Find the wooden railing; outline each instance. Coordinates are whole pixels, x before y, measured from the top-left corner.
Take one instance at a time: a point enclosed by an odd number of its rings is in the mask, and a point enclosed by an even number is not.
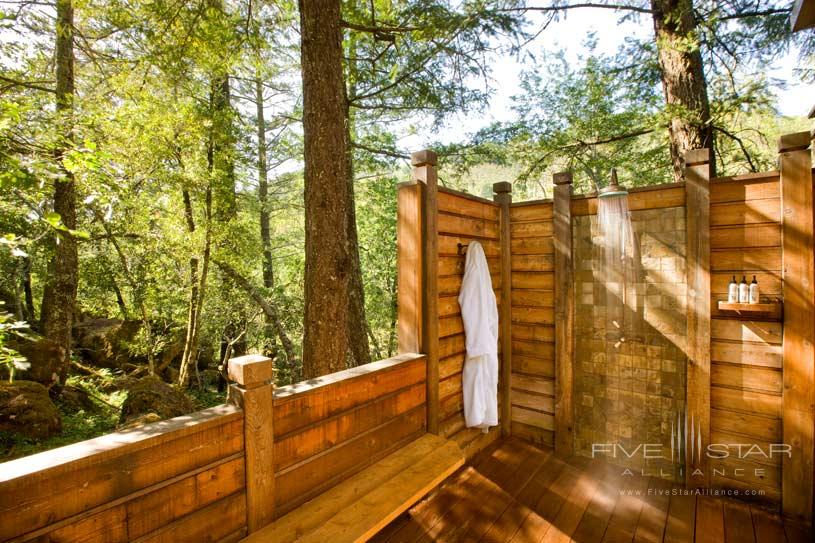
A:
[[[425,432],[425,355],[407,354],[273,390],[271,360],[256,355],[230,360],[230,375],[237,383],[230,388],[230,405],[223,405],[188,415],[101,437],[0,464],[0,541],[89,541],[122,542],[189,541],[235,541],[373,463]]]
[[[243,414],[239,408],[224,405],[140,428],[116,433],[0,464],[0,541],[39,541],[66,542],[103,540],[108,542],[174,540],[195,540],[204,533],[214,541],[240,535],[246,522],[245,478]]]

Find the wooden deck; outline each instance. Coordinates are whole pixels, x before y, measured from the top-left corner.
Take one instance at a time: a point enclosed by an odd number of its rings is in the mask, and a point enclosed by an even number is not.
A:
[[[380,542],[476,541],[529,542],[574,541],[583,543],[635,541],[652,542],[729,542],[748,543],[811,542],[812,534],[799,525],[782,522],[780,517],[757,506],[730,498],[675,494],[681,487],[653,477],[621,476],[621,469],[604,462],[577,457],[567,460],[558,459],[549,448],[539,448],[519,439],[511,438],[492,446],[455,474],[440,488],[385,528],[372,541]]]

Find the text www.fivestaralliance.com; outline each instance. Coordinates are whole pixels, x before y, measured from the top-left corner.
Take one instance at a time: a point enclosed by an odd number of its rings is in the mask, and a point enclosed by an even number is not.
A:
[[[650,488],[646,490],[636,489],[619,489],[619,495],[624,496],[708,496],[761,496],[765,495],[765,491],[760,489],[747,489],[743,490],[731,489],[685,489],[681,488],[663,489],[652,489]]]

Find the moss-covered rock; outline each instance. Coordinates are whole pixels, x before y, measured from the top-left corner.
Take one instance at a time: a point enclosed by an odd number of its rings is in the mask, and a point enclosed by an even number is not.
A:
[[[74,386],[66,385],[62,390],[60,395],[57,401],[65,413],[84,411],[89,413],[98,411],[99,409],[90,396],[84,389]]]
[[[29,381],[16,381],[12,383],[0,383],[0,432],[22,435],[29,438],[42,439],[50,437],[61,432],[62,426],[60,414],[56,407],[49,397],[48,390],[41,384]]]
[[[82,357],[86,362],[98,367],[104,367],[114,369],[119,369],[130,363],[136,363],[129,351],[129,347],[138,333],[142,323],[138,321],[124,321],[116,319],[98,318],[94,319],[88,319],[74,326],[73,335],[74,351]]]
[[[149,414],[155,414],[159,418],[149,417],[154,420],[161,420],[186,414],[195,410],[195,406],[190,398],[181,391],[167,384],[157,377],[149,376],[137,381],[128,387],[127,396],[122,406],[120,422],[124,424]]]
[[[46,338],[27,339],[19,338],[13,338],[9,343],[10,347],[20,353],[26,360],[29,365],[28,369],[16,372],[17,380],[34,381],[48,386],[56,382],[61,371],[61,367],[64,356],[64,348],[57,343]],[[6,373],[1,371],[3,379],[7,377]]]

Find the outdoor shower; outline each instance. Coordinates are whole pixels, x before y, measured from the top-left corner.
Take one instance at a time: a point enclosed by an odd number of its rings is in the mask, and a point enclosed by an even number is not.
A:
[[[576,451],[590,457],[596,444],[606,444],[633,452],[644,443],[663,448],[663,459],[646,459],[640,454],[616,456],[607,460],[623,467],[678,481],[682,478],[683,460],[671,453],[677,417],[684,412],[686,367],[683,349],[684,317],[676,311],[685,293],[684,270],[681,263],[685,249],[683,208],[650,209],[630,208],[633,196],[619,183],[616,171],[612,169],[608,185],[598,190],[596,196],[596,215],[575,217],[573,224],[576,261],[576,291],[578,295],[576,310],[575,390],[581,408],[577,413]]]
[[[605,338],[611,349],[619,349],[620,343],[630,341],[639,336],[642,314],[637,291],[640,274],[638,243],[632,224],[628,203],[628,191],[618,183],[616,170],[612,168],[610,184],[598,191],[597,213],[599,261],[601,265],[597,273],[605,289]]]

